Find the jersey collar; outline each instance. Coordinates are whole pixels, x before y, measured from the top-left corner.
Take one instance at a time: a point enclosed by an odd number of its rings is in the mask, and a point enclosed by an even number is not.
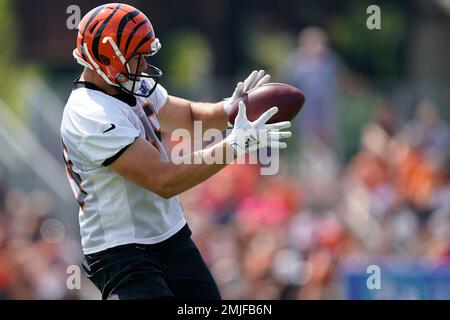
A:
[[[86,88],[86,89],[98,91],[108,95],[105,91],[96,85],[92,83],[84,81],[80,81],[79,78],[73,82],[74,86],[74,90],[81,88]],[[135,96],[132,95],[125,92],[122,92],[116,95],[109,95],[127,104],[132,107],[136,106],[137,101]]]

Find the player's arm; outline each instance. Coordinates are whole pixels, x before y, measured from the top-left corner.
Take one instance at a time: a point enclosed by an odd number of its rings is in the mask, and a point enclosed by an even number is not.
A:
[[[258,120],[251,122],[246,117],[245,105],[241,102],[232,132],[222,141],[210,147],[187,155],[175,163],[162,160],[159,153],[155,147],[141,138],[136,139],[109,167],[127,179],[167,199],[179,194],[203,182],[229,164],[237,157],[254,150],[268,146],[275,148],[285,148],[286,144],[278,141],[279,138],[286,138],[291,136],[291,132],[279,132],[278,130],[290,127],[290,122],[285,122],[270,124],[265,124],[279,109],[273,108],[264,113]],[[249,140],[245,134],[253,135]],[[201,161],[194,161],[196,159]]]
[[[158,113],[158,120],[164,132],[171,132],[176,129],[181,128],[186,129],[193,133],[195,121],[201,121],[203,130],[214,128],[221,130],[221,131],[227,129],[228,116],[224,111],[224,102],[212,103],[193,102],[188,100],[173,96],[169,96],[165,104]]]
[[[194,102],[173,96],[169,96],[165,104],[158,113],[158,119],[161,125],[162,130],[166,132],[171,132],[176,129],[183,128],[188,130],[193,134],[194,124],[195,121],[201,121],[203,131],[212,128],[223,130],[227,128],[228,116],[234,103],[248,91],[269,82],[271,77],[262,70],[258,71],[253,71],[244,82],[239,82],[232,96],[224,101],[216,103],[208,103]]]
[[[223,141],[211,147],[186,156],[186,163],[192,164],[176,164],[170,161],[165,161],[160,158],[160,155],[156,148],[144,139],[138,137],[123,154],[110,165],[110,168],[126,178],[166,199],[170,198],[181,193],[206,180],[226,166],[234,160],[234,154],[230,145]],[[219,154],[223,155],[218,163],[207,165],[203,160],[201,164],[195,164],[193,159],[197,157],[205,159],[216,157]]]

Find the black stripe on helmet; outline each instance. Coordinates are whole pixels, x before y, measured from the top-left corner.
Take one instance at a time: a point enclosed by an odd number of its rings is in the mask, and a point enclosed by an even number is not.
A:
[[[85,35],[90,25],[94,19],[100,12],[100,11],[104,9],[105,5],[98,7],[91,16],[85,26],[82,36],[81,46],[85,45],[84,44]],[[86,57],[84,53],[84,50],[81,51],[84,60],[86,60]]]
[[[137,25],[136,26],[131,32],[129,36],[128,37],[125,48],[124,54],[126,54],[128,50],[130,44],[133,37],[140,27],[146,23],[147,21],[148,20],[143,20],[142,22]]]
[[[105,19],[103,23],[98,30],[94,37],[92,48],[93,52],[92,53],[95,58],[97,61],[101,61],[99,53],[99,47],[100,39],[102,35],[104,29],[108,23],[118,10],[120,9],[121,5],[117,5],[116,7],[110,15]]]
[[[149,40],[154,37],[154,32],[151,32],[147,34],[145,38],[141,40],[141,41],[137,46],[134,51],[137,52],[143,44]]]
[[[136,10],[133,11],[128,13],[121,19],[117,31],[117,45],[120,49],[121,38],[123,29],[124,29],[128,22],[138,15],[139,15],[140,11]]]

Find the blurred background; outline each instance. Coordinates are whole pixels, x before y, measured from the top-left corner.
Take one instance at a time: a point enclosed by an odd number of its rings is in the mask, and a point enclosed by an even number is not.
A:
[[[152,0],[148,1],[126,1],[148,15],[163,46],[153,63],[164,71],[162,83],[172,95],[200,101],[215,101],[231,95],[237,81],[244,79],[252,69],[263,68],[271,74],[274,82],[286,82],[305,91],[306,103],[295,123],[295,132],[282,156],[279,174],[261,177],[258,165],[232,165],[208,181],[182,195],[182,203],[195,240],[226,299],[450,299],[450,163],[449,159],[450,83],[450,0],[375,1],[381,10],[381,30],[369,30],[366,25],[369,2],[352,0],[316,1],[291,0],[205,1]],[[67,29],[69,5],[79,5],[82,15],[103,2],[90,0],[52,1],[0,0],[0,224],[0,299],[99,299],[99,292],[82,276],[80,290],[71,290],[66,286],[68,265],[80,265],[82,257],[77,216],[78,209],[66,179],[61,153],[59,129],[62,112],[73,81],[82,70],[72,59],[77,30]],[[367,268],[372,265],[380,266],[381,290],[369,290]]]

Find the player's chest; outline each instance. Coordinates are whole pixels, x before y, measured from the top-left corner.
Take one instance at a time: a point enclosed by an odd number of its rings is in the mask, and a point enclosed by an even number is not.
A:
[[[143,100],[138,100],[138,101],[140,107],[133,109],[132,116],[134,125],[141,131],[141,136],[147,140],[153,143],[154,137],[161,141],[161,127],[158,120],[154,107],[151,103]]]

